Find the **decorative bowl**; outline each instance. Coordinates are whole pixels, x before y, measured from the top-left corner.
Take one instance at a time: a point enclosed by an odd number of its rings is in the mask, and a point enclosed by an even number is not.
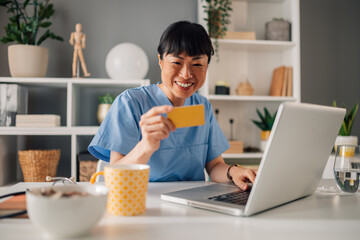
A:
[[[108,192],[107,188],[103,185],[62,185],[50,187],[33,188],[26,191],[26,200],[27,210],[29,217],[34,224],[48,235],[55,237],[73,237],[86,235],[91,229],[101,218],[106,211],[107,194]],[[80,193],[86,196],[79,196],[61,197],[45,196],[42,193],[51,189],[58,193]]]

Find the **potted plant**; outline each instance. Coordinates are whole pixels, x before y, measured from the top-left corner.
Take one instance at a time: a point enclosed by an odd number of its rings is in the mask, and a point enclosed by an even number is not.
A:
[[[41,29],[45,29],[51,26],[50,18],[54,13],[53,4],[49,3],[49,0],[27,0],[23,1],[19,0],[0,0],[0,6],[7,8],[7,12],[12,15],[8,18],[10,22],[5,26],[6,35],[0,39],[4,44],[16,42],[15,45],[10,45],[8,48],[8,56],[10,73],[12,77],[44,77],[46,74],[48,59],[48,49],[38,46],[41,44],[48,38],[63,41],[61,37],[56,35],[48,29],[43,33],[41,33]],[[32,11],[32,15],[28,14]]]
[[[100,125],[105,118],[108,112],[112,104],[115,99],[115,96],[113,96],[109,93],[106,94],[106,95],[98,97],[99,103],[97,114],[97,118]]]
[[[269,111],[265,106],[264,108],[264,114],[263,114],[258,110],[260,109],[256,109],[256,111],[260,119],[260,121],[254,120],[252,120],[253,123],[262,130],[261,133],[261,138],[260,147],[261,151],[264,151],[269,137],[270,135],[273,124],[276,117],[277,112],[275,112],[272,116]]]
[[[203,6],[205,15],[207,16],[203,19],[207,22],[208,32],[210,37],[214,39],[215,50],[218,62],[219,60],[218,47],[218,39],[224,37],[227,30],[227,26],[230,22],[229,17],[230,19],[230,12],[232,11],[231,4],[231,0],[205,0],[206,4]]]
[[[335,142],[335,151],[337,150],[337,146],[340,145],[357,145],[358,143],[358,137],[356,136],[351,136],[352,127],[353,127],[354,120],[358,111],[359,106],[357,102],[349,113],[347,110],[347,112],[342,123],[340,130]],[[333,104],[334,107],[337,107],[336,101],[334,101]],[[343,108],[347,109],[346,108],[345,105],[343,103]]]

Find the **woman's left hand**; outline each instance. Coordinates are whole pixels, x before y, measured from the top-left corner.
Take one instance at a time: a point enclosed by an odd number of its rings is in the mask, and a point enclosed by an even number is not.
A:
[[[245,183],[253,183],[255,180],[257,172],[257,170],[246,168],[239,166],[235,167],[233,167],[231,168],[229,173],[232,178],[233,182],[239,187],[243,190],[247,190],[248,189],[248,185]]]

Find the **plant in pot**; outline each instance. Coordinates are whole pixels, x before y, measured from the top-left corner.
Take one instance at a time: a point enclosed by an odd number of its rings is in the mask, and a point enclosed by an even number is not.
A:
[[[27,0],[23,1],[19,0],[0,0],[0,6],[7,8],[7,12],[11,15],[9,18],[9,22],[5,27],[6,35],[0,39],[4,44],[16,42],[8,47],[8,56],[10,73],[12,77],[44,77],[46,74],[48,59],[48,49],[38,46],[42,44],[47,38],[63,41],[62,37],[56,35],[48,29],[44,33],[42,30],[50,27],[52,23],[49,20],[54,13],[53,4],[49,3],[49,0]],[[32,15],[29,14],[31,11]]]
[[[229,17],[230,19],[230,12],[232,11],[231,4],[231,0],[205,0],[206,4],[203,6],[206,16],[204,19],[207,24],[209,36],[214,39],[215,51],[218,62],[219,58],[218,50],[219,46],[218,41],[219,38],[223,38],[225,35],[227,30],[227,26],[230,22]]]
[[[337,146],[340,145],[357,145],[358,143],[358,137],[356,136],[351,136],[351,133],[354,121],[359,107],[358,103],[354,105],[354,107],[349,111],[351,112],[347,112],[342,123],[340,130],[335,142],[335,151],[337,150]],[[334,107],[337,107],[336,101],[334,101],[333,104]],[[345,105],[343,103],[343,108],[347,109],[346,108]]]
[[[106,95],[98,97],[99,103],[97,114],[97,119],[100,125],[105,118],[108,112],[112,104],[115,99],[115,96],[113,96],[109,93],[106,94]]]
[[[261,121],[253,120],[252,121],[255,125],[261,129],[261,138],[260,147],[261,151],[264,151],[269,137],[270,135],[273,124],[276,117],[277,112],[275,112],[272,116],[269,111],[265,106],[264,109],[264,114],[263,114],[258,110],[260,109],[256,109],[256,111]]]

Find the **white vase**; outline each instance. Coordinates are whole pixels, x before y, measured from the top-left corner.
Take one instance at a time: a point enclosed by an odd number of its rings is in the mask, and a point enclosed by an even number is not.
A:
[[[340,145],[357,145],[358,143],[358,137],[356,136],[337,136],[335,142],[335,151],[337,150],[337,146]]]
[[[260,149],[263,153],[264,152],[268,141],[269,136],[270,136],[271,131],[261,131],[261,134]]]
[[[45,77],[47,69],[48,61],[48,49],[39,46],[29,45],[18,44],[14,45],[10,45],[8,48],[8,58],[10,74],[13,77]]]
[[[100,125],[104,119],[105,119],[106,115],[108,112],[111,106],[111,104],[99,104],[97,114],[97,118]]]

